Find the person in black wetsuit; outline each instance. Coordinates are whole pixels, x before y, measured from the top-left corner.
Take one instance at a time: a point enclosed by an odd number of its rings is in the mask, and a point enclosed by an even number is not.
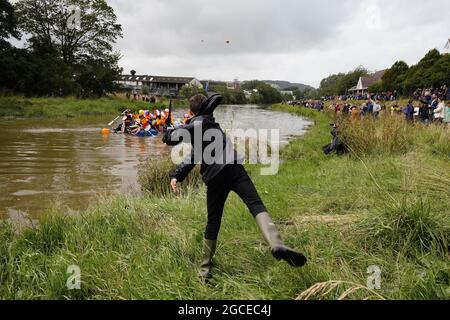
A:
[[[224,206],[229,193],[233,191],[243,200],[251,213],[255,218],[264,238],[271,248],[272,255],[279,260],[284,260],[293,267],[301,267],[307,262],[304,255],[284,245],[275,225],[272,220],[253,183],[242,164],[243,160],[237,153],[223,131],[215,120],[212,114],[215,108],[220,104],[222,97],[216,95],[208,99],[203,95],[199,94],[190,99],[190,111],[195,116],[182,127],[167,130],[163,138],[163,142],[169,145],[176,145],[187,137],[192,145],[192,153],[170,174],[171,182],[171,187],[176,193],[177,183],[183,181],[196,164],[200,164],[202,177],[207,187],[207,206],[208,216],[206,228],[204,235],[203,254],[199,275],[202,280],[207,281],[211,276],[212,260],[215,253],[218,235],[220,228]],[[211,159],[205,155],[205,149],[210,150],[213,143],[215,148]],[[202,139],[208,131],[215,139]],[[196,139],[195,133],[201,132],[201,140]]]

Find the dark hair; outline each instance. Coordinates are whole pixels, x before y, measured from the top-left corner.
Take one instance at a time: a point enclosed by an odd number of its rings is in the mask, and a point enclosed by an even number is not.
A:
[[[206,102],[207,98],[207,97],[201,94],[197,94],[190,98],[189,102],[190,104],[190,111],[195,115],[197,115],[200,111],[203,104],[204,103]]]

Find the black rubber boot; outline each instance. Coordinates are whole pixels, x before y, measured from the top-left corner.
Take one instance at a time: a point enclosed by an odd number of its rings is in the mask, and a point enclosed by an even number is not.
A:
[[[256,220],[259,227],[264,238],[271,248],[272,254],[277,260],[284,260],[290,265],[294,267],[301,267],[305,265],[307,261],[306,257],[301,253],[294,250],[284,245],[278,232],[277,229],[270,216],[267,212],[262,212],[256,216]]]

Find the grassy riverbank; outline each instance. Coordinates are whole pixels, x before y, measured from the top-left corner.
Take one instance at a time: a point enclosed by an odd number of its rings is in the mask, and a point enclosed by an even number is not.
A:
[[[277,104],[274,109],[308,117],[317,122],[304,137],[293,140],[283,151],[279,174],[275,176],[259,176],[257,167],[248,167],[258,189],[287,243],[304,251],[310,260],[304,269],[293,269],[271,257],[250,214],[238,198],[232,194],[226,206],[216,259],[214,282],[209,286],[201,284],[196,276],[206,215],[204,186],[199,191],[187,188],[182,196],[120,196],[104,199],[77,216],[64,216],[55,209],[43,217],[39,226],[18,232],[10,225],[2,224],[0,228],[0,298],[100,299],[294,299],[298,298],[325,299],[448,299],[450,284],[450,272],[448,251],[450,227],[448,206],[450,175],[448,142],[449,132],[443,128],[395,125],[392,118],[382,120],[375,134],[365,129],[373,122],[355,123],[345,133],[356,153],[341,157],[323,155],[321,147],[330,141],[330,116],[313,111]],[[66,270],[72,264],[81,268],[81,290],[68,291]],[[372,264],[381,268],[381,290],[370,290],[367,286],[367,270]],[[386,130],[390,131],[394,142],[387,140]],[[364,141],[374,141],[364,149]]]
[[[0,117],[15,118],[71,118],[85,116],[104,116],[109,115],[114,116],[127,109],[136,110],[150,108],[150,103],[141,101],[134,101],[116,97],[112,97],[96,99],[79,99],[71,97],[63,98],[31,98],[16,96],[0,96]],[[169,104],[168,100],[162,100],[151,108],[166,108]],[[185,105],[184,101],[174,100],[174,107],[180,107]]]

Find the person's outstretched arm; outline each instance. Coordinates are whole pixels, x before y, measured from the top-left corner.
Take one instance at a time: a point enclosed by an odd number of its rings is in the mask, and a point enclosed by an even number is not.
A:
[[[194,161],[194,152],[192,151],[183,161],[182,163],[178,165],[176,169],[170,175],[171,180],[170,183],[173,192],[177,192],[177,183],[180,182],[184,181],[185,179],[195,166],[196,164]]]

